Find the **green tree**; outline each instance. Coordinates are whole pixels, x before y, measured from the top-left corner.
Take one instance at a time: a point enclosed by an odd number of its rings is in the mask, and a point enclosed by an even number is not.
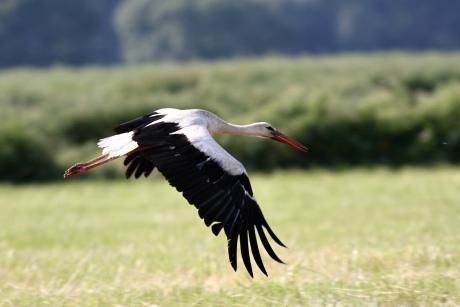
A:
[[[110,25],[112,10],[119,0],[86,1],[78,0],[1,0],[0,5],[0,66],[27,65],[48,65],[56,63],[61,63],[78,65],[90,62],[103,63],[112,63],[118,59],[118,53],[115,35]]]
[[[435,1],[404,0],[398,1],[374,0],[370,1],[356,0],[348,0],[337,4],[338,13],[337,17],[339,49],[344,50],[350,50],[403,49],[415,50],[432,49],[452,49],[460,47],[460,41],[458,33],[460,26],[460,19],[458,15],[460,8],[460,2],[455,0]]]
[[[124,59],[129,62],[139,62],[154,59],[166,60],[170,59],[217,58],[241,55],[253,55],[262,54],[273,51],[279,52],[288,51],[294,38],[290,23],[274,6],[261,1],[251,0],[234,1],[230,0],[211,1],[203,0],[179,0],[169,1],[127,0],[119,8],[115,22],[121,41]]]

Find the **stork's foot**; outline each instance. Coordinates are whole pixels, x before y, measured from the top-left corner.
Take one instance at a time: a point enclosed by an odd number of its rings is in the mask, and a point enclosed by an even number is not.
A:
[[[64,174],[64,178],[66,178],[72,176],[77,175],[84,172],[88,170],[87,165],[86,163],[78,163],[66,170]]]
[[[64,178],[65,178],[83,173],[89,170],[94,168],[118,158],[118,156],[114,157],[109,157],[109,154],[104,154],[91,160],[83,163],[78,163],[68,169],[64,174]]]

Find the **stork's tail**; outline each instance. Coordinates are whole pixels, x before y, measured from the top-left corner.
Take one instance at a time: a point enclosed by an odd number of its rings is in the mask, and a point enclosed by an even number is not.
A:
[[[98,143],[99,148],[103,148],[102,155],[96,158],[86,162],[76,164],[68,169],[64,174],[64,178],[65,178],[83,173],[89,170],[116,159],[121,156],[128,154],[135,150],[139,147],[137,143],[132,140],[133,132],[128,132],[101,139]]]

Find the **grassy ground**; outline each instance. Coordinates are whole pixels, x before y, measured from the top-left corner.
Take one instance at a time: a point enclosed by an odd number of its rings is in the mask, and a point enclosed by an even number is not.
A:
[[[69,180],[58,184],[22,186],[0,185],[0,306],[171,306],[175,305],[224,306],[274,305],[279,306],[340,304],[345,305],[381,305],[385,306],[460,305],[460,168],[440,167],[426,169],[411,168],[391,171],[384,169],[343,171],[277,172],[270,175],[252,175],[254,189],[270,225],[290,249],[277,248],[276,252],[288,265],[280,265],[265,257],[269,278],[257,272],[253,281],[242,268],[234,274],[227,260],[225,237],[215,238],[199,219],[195,211],[163,180],[157,179],[106,182]]]

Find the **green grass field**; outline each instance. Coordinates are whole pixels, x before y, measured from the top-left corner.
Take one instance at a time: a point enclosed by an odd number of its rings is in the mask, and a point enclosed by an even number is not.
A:
[[[417,306],[460,305],[460,168],[443,166],[434,168],[405,168],[397,170],[382,169],[338,171],[276,172],[269,175],[253,174],[252,179],[254,190],[270,225],[289,249],[278,248],[274,249],[287,265],[278,264],[264,256],[269,278],[258,271],[251,280],[241,263],[238,272],[234,273],[227,259],[225,238],[213,236],[198,217],[195,209],[161,178],[111,182],[74,180],[70,179],[54,184],[17,186],[0,184],[0,306],[247,306],[342,305]]]

